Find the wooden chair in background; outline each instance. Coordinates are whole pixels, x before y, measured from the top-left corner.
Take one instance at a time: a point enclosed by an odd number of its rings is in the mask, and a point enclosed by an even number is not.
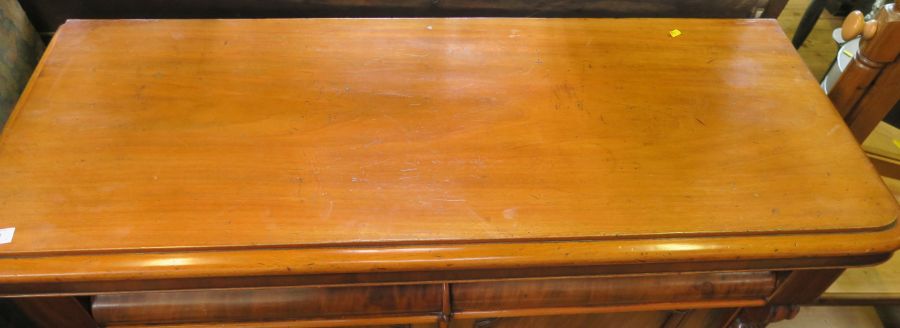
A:
[[[843,26],[842,38],[849,39],[862,35],[861,48],[828,95],[856,138],[863,144],[863,148],[881,174],[895,179],[900,178],[900,145],[895,146],[889,131],[873,131],[893,128],[886,124],[880,124],[882,120],[896,105],[900,99],[900,63],[897,59],[900,52],[900,6],[889,4],[880,10],[873,21],[865,22],[859,11],[849,14]]]

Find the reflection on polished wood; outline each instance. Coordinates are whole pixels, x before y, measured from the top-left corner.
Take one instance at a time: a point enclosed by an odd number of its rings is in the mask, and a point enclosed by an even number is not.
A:
[[[880,263],[898,248],[897,205],[774,20],[621,19],[422,19],[354,20],[274,20],[70,21],[58,31],[0,139],[0,225],[17,227],[13,242],[0,245],[0,295],[7,297],[93,295],[94,316],[103,323],[135,323],[330,326],[417,324],[455,325],[456,320],[503,318],[500,322],[570,322],[585,325],[613,318],[670,325],[722,325],[816,298],[844,267]],[[613,312],[658,313],[641,318]],[[722,314],[704,315],[707,308],[724,309]],[[675,27],[684,33],[675,39],[667,33]]]
[[[74,21],[64,26],[2,137],[4,224],[17,227],[16,242],[1,247],[4,254],[66,254],[136,249],[258,248],[268,246],[439,244],[480,241],[603,239],[756,234],[794,232],[883,230],[894,222],[897,204],[885,201],[887,192],[872,170],[859,170],[862,158],[824,96],[810,92],[817,87],[790,47],[769,41],[782,35],[772,21],[690,20],[445,20],[345,20]],[[678,25],[685,36],[669,38],[667,28]],[[703,57],[691,52],[697,48],[715,49]]]

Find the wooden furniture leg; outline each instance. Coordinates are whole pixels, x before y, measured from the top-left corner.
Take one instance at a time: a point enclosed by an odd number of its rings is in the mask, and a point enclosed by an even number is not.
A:
[[[814,27],[817,21],[824,9],[826,4],[826,0],[813,0],[806,9],[802,17],[792,38],[792,43],[795,49],[799,49],[802,45]]]
[[[812,302],[828,288],[842,273],[844,269],[830,269],[828,270],[798,270],[787,273],[780,279],[775,291],[769,299],[770,305],[759,307],[742,309],[732,323],[731,328],[751,328],[764,327],[770,323],[794,318],[799,312],[799,304],[804,304]]]

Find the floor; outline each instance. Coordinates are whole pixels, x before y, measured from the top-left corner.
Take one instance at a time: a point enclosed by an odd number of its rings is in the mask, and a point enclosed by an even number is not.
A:
[[[884,327],[881,322],[874,308],[870,306],[867,307],[863,306],[857,307],[847,306],[845,307],[806,307],[802,308],[799,315],[794,319],[775,323],[767,326],[773,328],[817,328],[821,327],[836,328],[873,328]]]
[[[832,31],[841,25],[843,18],[832,16],[826,9],[820,17],[817,23],[805,42],[798,51],[800,55],[811,71],[817,79],[821,79],[829,69],[837,51],[837,47],[831,36]],[[779,17],[778,21],[788,38],[792,37],[801,18],[810,0],[789,0],[784,10]]]

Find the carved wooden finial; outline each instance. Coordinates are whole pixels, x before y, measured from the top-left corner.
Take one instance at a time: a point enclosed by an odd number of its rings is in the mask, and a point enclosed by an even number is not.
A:
[[[865,21],[864,16],[861,11],[855,10],[846,16],[845,20],[843,21],[841,35],[844,40],[847,41],[854,38],[859,35],[862,31],[864,27]]]
[[[874,21],[870,21],[866,22],[863,13],[857,10],[855,10],[848,15],[843,22],[841,35],[844,40],[848,41],[856,37],[862,35],[863,40],[868,40],[875,36],[877,28],[877,23]]]

